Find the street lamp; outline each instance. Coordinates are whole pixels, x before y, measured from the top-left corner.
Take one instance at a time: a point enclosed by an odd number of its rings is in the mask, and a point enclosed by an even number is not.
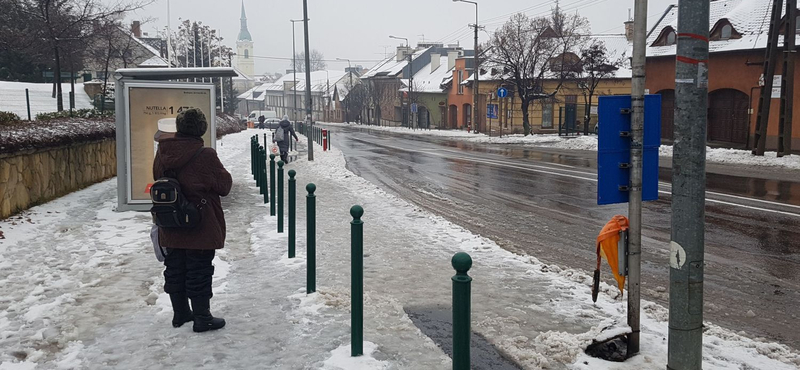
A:
[[[293,98],[292,121],[296,120],[297,99],[296,90],[296,82],[297,84],[296,76],[296,62],[295,39],[295,23],[304,21],[302,19],[298,20],[293,20],[289,19],[292,24],[292,32],[293,38],[292,36],[293,54],[293,86],[292,91],[293,89]]]
[[[411,50],[407,50],[408,52],[409,81],[408,95],[409,99],[408,105],[409,107],[409,115],[408,113],[409,121],[409,128],[412,128],[413,124],[413,114],[411,111],[412,105],[413,81],[413,54]],[[398,37],[390,35],[389,38],[393,39],[404,40],[406,41],[406,48],[409,49],[408,38]]]
[[[352,70],[351,63],[350,59],[344,58],[336,58],[336,60],[341,61],[347,61],[348,63],[349,87],[348,85],[348,96],[353,87],[352,74]],[[348,106],[346,107],[345,114],[345,123],[349,122],[349,100],[348,102]]]
[[[476,134],[478,131],[477,121],[479,120],[479,114],[478,101],[479,91],[478,87],[479,83],[479,74],[478,49],[478,3],[474,1],[464,0],[453,0],[453,2],[457,2],[470,3],[475,5],[475,10],[476,14],[474,28],[474,61],[473,86],[474,84],[473,93],[473,122],[475,122],[473,129]]]

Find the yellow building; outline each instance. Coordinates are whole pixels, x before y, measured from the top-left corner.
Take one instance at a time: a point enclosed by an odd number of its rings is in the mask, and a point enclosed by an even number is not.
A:
[[[480,132],[490,133],[494,136],[510,133],[523,134],[523,117],[520,100],[512,83],[491,78],[491,70],[483,70],[479,87],[479,105],[484,110],[478,122]],[[532,133],[557,133],[560,124],[582,132],[587,98],[577,82],[568,80],[564,82],[555,95],[549,99],[532,101],[529,107],[529,121]],[[596,110],[599,95],[631,95],[631,72],[628,66],[617,70],[612,77],[600,81],[594,92],[590,112],[591,117],[589,131],[594,132],[594,125],[597,121]],[[607,36],[593,36],[604,42],[611,58],[625,58],[627,66],[628,44],[625,35],[611,35]],[[499,113],[497,119],[486,118],[487,104],[497,104]],[[544,82],[544,91],[554,91],[558,86],[558,80]],[[508,89],[508,98],[497,98],[497,91],[501,86]]]

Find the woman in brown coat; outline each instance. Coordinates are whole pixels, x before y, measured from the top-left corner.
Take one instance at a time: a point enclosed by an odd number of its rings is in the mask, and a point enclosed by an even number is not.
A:
[[[229,194],[232,184],[231,175],[223,166],[213,148],[205,148],[194,156],[204,144],[203,138],[208,126],[206,118],[201,110],[193,108],[180,113],[176,119],[177,135],[160,139],[154,162],[153,174],[156,179],[164,176],[167,171],[180,169],[177,179],[187,200],[201,206],[202,219],[198,226],[190,229],[172,228],[159,228],[159,244],[168,250],[165,259],[165,292],[170,295],[174,313],[172,324],[177,327],[194,320],[193,331],[200,332],[222,328],[225,324],[224,319],[213,317],[210,312],[210,299],[212,295],[212,278],[214,270],[212,263],[216,250],[224,247],[226,228],[220,197]]]

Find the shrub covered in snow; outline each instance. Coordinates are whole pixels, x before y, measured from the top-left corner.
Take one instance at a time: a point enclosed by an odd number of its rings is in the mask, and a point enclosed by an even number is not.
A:
[[[115,138],[115,121],[110,118],[92,120],[81,118],[60,118],[56,119],[29,122],[23,121],[6,125],[0,131],[0,153],[11,153],[31,149],[39,149],[56,147],[83,142]]]
[[[102,112],[96,109],[80,109],[78,110],[74,110],[71,115],[69,110],[66,110],[58,112],[40,113],[36,115],[36,121],[43,121],[66,118],[75,118],[75,117],[87,119],[92,119],[114,117],[114,111],[109,111],[109,110]]]
[[[8,112],[0,111],[0,125],[3,125],[15,123],[20,121],[20,117],[16,114],[11,112]]]
[[[217,139],[225,135],[242,131],[242,128],[239,124],[238,120],[233,116],[225,114],[218,114],[217,119],[216,127]]]

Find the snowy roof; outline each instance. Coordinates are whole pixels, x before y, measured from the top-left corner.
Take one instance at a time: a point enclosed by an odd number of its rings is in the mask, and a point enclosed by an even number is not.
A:
[[[347,72],[335,70],[322,70],[320,71],[314,71],[310,73],[311,77],[311,88],[312,92],[319,92],[325,94],[328,90],[333,91],[333,86],[341,82],[347,76]],[[258,87],[254,92],[284,92],[285,82],[291,83],[295,74],[289,73],[272,83],[266,83]],[[297,81],[295,89],[298,91],[304,91],[306,86],[305,72],[297,74]]]
[[[763,0],[721,0],[710,2],[709,30],[713,29],[720,20],[727,20],[735,30],[742,38],[731,38],[727,40],[710,40],[709,45],[709,53],[743,50],[762,49],[766,47],[770,21],[771,1]],[[651,30],[647,39],[647,57],[675,55],[676,51],[676,45],[652,46],[668,26],[678,33],[678,6],[670,5],[666,10],[663,17]],[[778,43],[782,45],[782,35]]]
[[[443,93],[442,84],[452,78],[452,69],[447,68],[448,62],[448,58],[446,55],[439,58],[439,66],[432,70],[432,62],[425,66],[416,73],[414,75],[413,89],[417,92],[436,93]],[[404,85],[408,86],[408,80],[403,78]],[[400,89],[402,91],[407,91],[407,87]]]
[[[146,60],[138,65],[140,67],[169,67],[169,65],[167,61],[159,56],[152,56],[152,57]]]
[[[237,77],[233,77],[234,80],[242,80],[253,81],[256,79],[252,77],[247,75],[234,65],[232,67],[237,74],[238,75]]]
[[[363,78],[387,76],[395,76],[401,73],[408,63],[407,57],[397,62],[397,54],[394,55],[381,61],[374,67],[362,75]],[[429,48],[415,50],[411,58],[415,60],[429,50]]]

